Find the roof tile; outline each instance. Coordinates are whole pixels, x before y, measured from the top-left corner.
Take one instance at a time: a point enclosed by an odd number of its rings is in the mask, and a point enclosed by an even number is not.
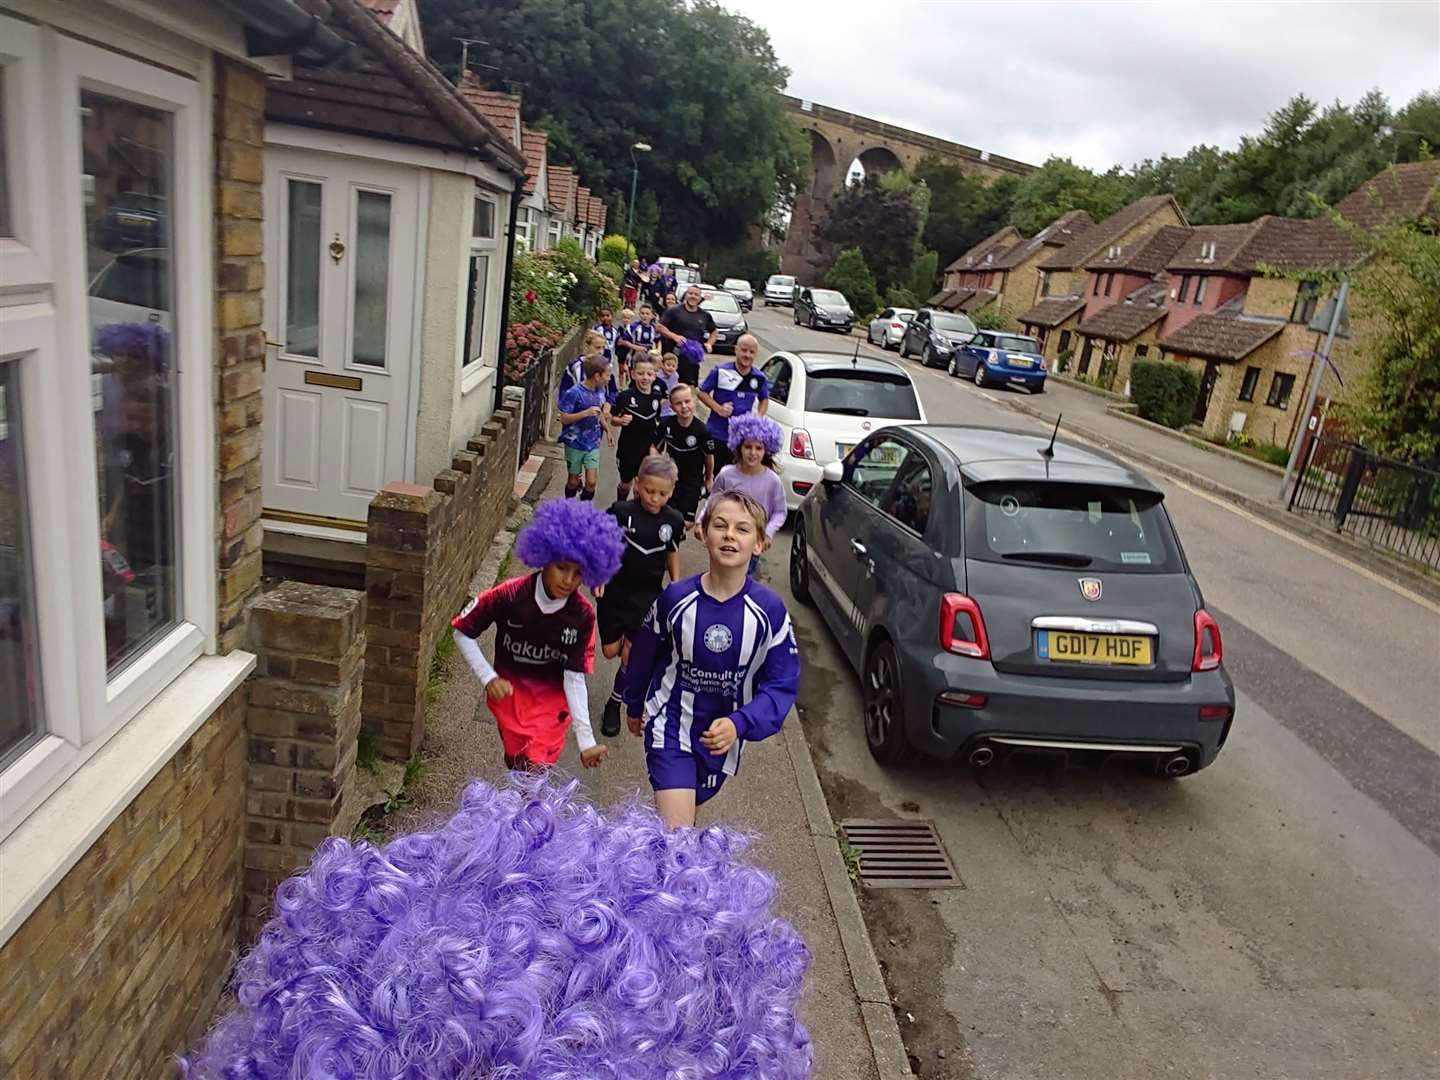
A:
[[[1199,315],[1162,340],[1165,350],[1182,355],[1229,361],[1240,360],[1281,332],[1286,324],[1284,320],[1241,315],[1231,304],[1218,311]]]
[[[1126,232],[1140,224],[1167,204],[1172,206],[1180,220],[1184,221],[1183,213],[1170,194],[1158,194],[1138,199],[1081,233],[1042,264],[1040,269],[1057,270],[1069,270],[1086,266],[1098,253],[1102,252]]]
[[[535,194],[538,180],[545,165],[547,153],[548,134],[542,131],[535,131],[522,126],[522,148],[526,162],[527,176],[523,190],[526,195]]]
[[[1162,271],[1176,252],[1184,245],[1191,230],[1178,226],[1166,225],[1121,247],[1117,253],[1114,245],[1103,254],[1088,264],[1086,268],[1093,271],[1112,272],[1127,272],[1151,275]]]
[[[1046,297],[1016,319],[1020,323],[1054,328],[1084,308],[1085,300],[1081,297],[1073,296]]]
[[[1085,210],[1071,210],[1060,216],[1039,232],[1034,238],[1014,245],[998,255],[993,265],[998,269],[1013,269],[1039,254],[1047,255],[1057,248],[1065,246],[1095,224]]]
[[[1077,329],[1081,334],[1118,342],[1129,341],[1165,317],[1167,310],[1163,302],[1168,292],[1165,284],[1149,282],[1134,291],[1122,301],[1108,306],[1081,322]]]
[[[997,258],[1002,251],[1017,243],[1024,241],[1024,236],[1014,226],[1006,225],[975,245],[958,257],[945,267],[945,272],[954,272],[967,270],[983,264],[985,255],[989,254]]]

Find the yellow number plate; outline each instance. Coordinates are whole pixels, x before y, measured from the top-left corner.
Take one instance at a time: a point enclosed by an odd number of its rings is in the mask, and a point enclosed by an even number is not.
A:
[[[1037,652],[1040,659],[1055,662],[1148,666],[1153,663],[1153,639],[1147,636],[1084,633],[1043,629],[1037,633]]]

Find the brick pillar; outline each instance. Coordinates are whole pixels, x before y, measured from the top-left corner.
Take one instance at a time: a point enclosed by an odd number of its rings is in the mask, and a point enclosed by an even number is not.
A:
[[[266,78],[262,73],[216,57],[215,135],[217,145],[214,199],[216,259],[217,450],[219,502],[217,510],[219,651],[227,652],[242,645],[244,637],[244,608],[260,588],[263,530],[261,524],[261,439],[264,344],[262,293],[264,281],[262,245],[263,117]]]
[[[257,655],[256,674],[250,682],[246,725],[248,772],[244,859],[246,938],[252,937],[270,904],[276,884],[307,863],[315,846],[330,835],[348,833],[358,816],[352,784],[359,735],[365,646],[364,595],[348,590],[287,582],[255,601],[251,608],[251,647]]]

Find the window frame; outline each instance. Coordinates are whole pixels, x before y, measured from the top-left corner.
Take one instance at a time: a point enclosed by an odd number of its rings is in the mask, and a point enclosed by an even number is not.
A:
[[[881,505],[888,496],[896,479],[907,463],[910,456],[916,452],[912,445],[888,432],[876,432],[860,443],[847,457],[841,483],[854,497],[882,513]],[[904,455],[892,474],[883,492],[873,499],[854,483],[854,472],[871,450],[884,443],[893,443],[903,451]]]
[[[1268,407],[1275,408],[1281,411],[1287,411],[1289,402],[1293,394],[1296,376],[1292,373],[1278,371],[1273,373],[1270,387],[1264,404]],[[1282,400],[1278,392],[1283,385],[1285,390]]]
[[[472,196],[471,217],[465,261],[465,288],[460,292],[463,308],[458,342],[462,387],[466,386],[465,379],[487,369],[499,367],[498,348],[495,355],[487,357],[487,328],[492,322],[495,261],[499,253],[501,200],[498,194],[476,185]],[[479,335],[473,334],[474,280],[476,261],[480,257],[488,258],[485,288],[485,303]],[[475,235],[476,215],[480,202],[490,206],[490,236]]]
[[[900,528],[917,538],[924,539],[933,518],[936,470],[926,455],[915,448],[903,443],[909,452],[897,469],[889,488],[876,508]],[[927,515],[924,529],[917,529],[899,517],[895,512],[894,500],[902,480],[912,468],[914,462],[916,470],[922,470],[929,475],[931,487],[932,501],[931,511]]]
[[[52,233],[37,244],[54,252],[49,264],[31,260],[33,293],[50,293],[54,303],[0,303],[5,355],[19,357],[24,446],[36,579],[46,582],[36,601],[45,734],[0,773],[0,840],[205,653],[215,651],[216,592],[214,543],[215,471],[213,383],[213,312],[211,78],[208,64],[193,78],[44,29],[6,40],[6,48],[21,50],[12,64],[33,68],[18,75],[22,85],[42,88],[35,125],[24,125],[25,138],[40,130],[41,142],[9,146],[38,161],[49,181],[41,191],[53,211],[34,226]],[[111,677],[104,646],[99,538],[98,480],[93,462],[76,469],[64,432],[93,429],[94,415],[89,326],[88,287],[79,101],[85,90],[170,114],[172,221],[169,237],[176,390],[176,623]],[[60,357],[85,357],[85,363],[60,364]],[[6,285],[17,264],[5,261]]]
[[[1196,284],[1192,302],[1193,306],[1199,307],[1202,306],[1207,292],[1208,275],[1199,275],[1196,279]]]
[[[789,409],[788,397],[793,385],[795,370],[788,358],[776,354],[762,370],[769,385],[769,399]],[[771,370],[784,371],[785,377],[783,381],[771,374]]]
[[[1242,383],[1237,395],[1237,400],[1245,402],[1253,402],[1255,393],[1258,388],[1258,384],[1262,369],[1254,365],[1248,365],[1242,377]]]
[[[1067,329],[1061,331],[1058,341],[1058,352],[1063,352],[1071,348],[1073,341],[1072,332]]]
[[[1177,296],[1177,303],[1182,305],[1187,303],[1191,282],[1191,275],[1182,275],[1180,287]]]
[[[9,209],[15,236],[0,238],[0,286],[8,287],[27,282],[48,280],[52,277],[53,255],[49,228],[52,195],[46,172],[46,154],[5,154],[10,203]],[[6,105],[0,139],[4,139],[8,152],[25,147],[47,146],[44,115],[47,106],[47,82],[41,59],[41,30],[34,25],[0,14],[0,73]]]
[[[1307,325],[1313,318],[1319,307],[1320,296],[1321,292],[1319,283],[1315,281],[1302,281],[1298,286],[1289,321],[1303,325]]]

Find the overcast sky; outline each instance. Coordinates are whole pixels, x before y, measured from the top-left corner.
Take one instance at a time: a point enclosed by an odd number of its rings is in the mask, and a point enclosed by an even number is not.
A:
[[[865,0],[721,0],[768,30],[780,61],[792,71],[788,89],[793,95],[1037,164],[1057,154],[1098,169],[1185,150],[1202,141],[1232,149],[1241,135],[1263,128],[1267,115],[1298,92],[1327,105],[1337,99],[1350,105],[1371,87],[1379,87],[1397,109],[1421,90],[1440,85],[1440,0],[1226,2],[1048,2],[1044,0]]]

